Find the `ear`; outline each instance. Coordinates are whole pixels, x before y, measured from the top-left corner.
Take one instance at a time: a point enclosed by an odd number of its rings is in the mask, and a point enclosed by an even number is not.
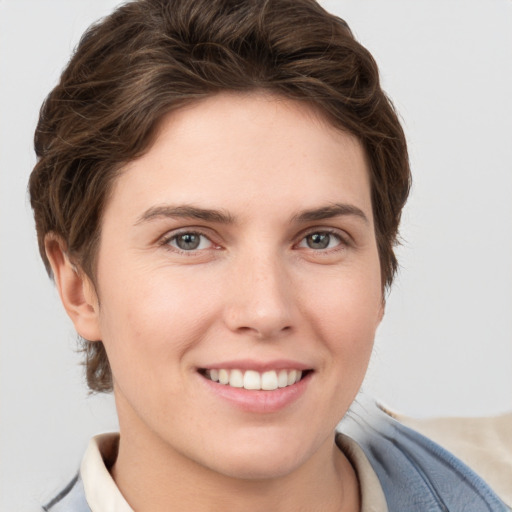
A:
[[[386,301],[384,297],[382,297],[381,304],[379,307],[377,314],[377,327],[381,323],[384,316],[385,311]]]
[[[45,238],[45,246],[46,254],[50,262],[58,292],[63,305],[68,315],[72,321],[78,334],[89,341],[96,341],[101,340],[99,317],[99,301],[93,284],[86,274],[74,265],[69,259],[64,241],[59,237],[53,234],[48,234]]]

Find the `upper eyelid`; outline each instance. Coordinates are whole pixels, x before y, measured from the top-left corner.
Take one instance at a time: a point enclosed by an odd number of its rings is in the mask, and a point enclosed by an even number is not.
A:
[[[205,227],[185,226],[187,227],[176,228],[168,231],[160,237],[163,238],[172,238],[181,234],[191,233],[194,234],[199,234],[209,238],[211,230],[210,228]],[[296,235],[294,235],[291,239],[307,236],[308,234],[326,232],[336,234],[343,237],[343,235],[350,236],[345,230],[339,228],[326,226],[312,226],[302,230]]]
[[[182,234],[196,234],[204,236],[210,239],[212,238],[211,229],[204,227],[193,227],[187,226],[185,227],[177,228],[169,230],[159,237],[161,239],[165,239],[169,240],[173,238]]]

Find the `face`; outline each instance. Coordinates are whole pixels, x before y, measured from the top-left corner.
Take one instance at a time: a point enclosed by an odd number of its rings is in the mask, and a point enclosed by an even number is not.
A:
[[[368,169],[362,148],[354,137],[335,129],[305,105],[264,94],[237,95],[226,92],[177,111],[164,120],[154,145],[143,157],[127,165],[117,181],[104,214],[97,268],[97,327],[111,363],[122,436],[174,459],[189,461],[223,474],[254,478],[288,474],[332,449],[333,431],[357,393],[365,373],[382,310],[381,279],[372,215]]]

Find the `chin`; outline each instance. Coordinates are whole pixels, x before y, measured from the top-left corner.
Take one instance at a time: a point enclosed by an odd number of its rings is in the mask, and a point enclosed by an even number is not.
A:
[[[229,447],[223,446],[215,453],[210,453],[210,464],[206,463],[212,470],[229,477],[246,480],[260,480],[273,479],[285,477],[299,468],[308,460],[310,451],[314,453],[315,449],[305,450],[306,442],[299,442],[291,436],[286,439],[265,440],[262,432],[261,438],[250,443],[242,443],[232,442]]]
[[[211,468],[218,472],[232,478],[256,481],[277,479],[285,477],[293,472],[301,466],[301,461],[294,457],[287,458],[271,456],[265,457],[260,457],[256,460],[252,457],[237,456],[225,461],[222,465],[219,464],[217,468]]]

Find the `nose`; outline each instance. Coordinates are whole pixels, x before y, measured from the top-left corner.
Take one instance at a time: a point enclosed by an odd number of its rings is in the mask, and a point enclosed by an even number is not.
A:
[[[230,268],[229,282],[224,313],[224,322],[231,331],[248,335],[260,340],[269,340],[277,338],[292,330],[294,322],[294,294],[292,282],[288,276],[284,264],[275,256],[253,255],[247,258],[240,259],[235,266]]]

